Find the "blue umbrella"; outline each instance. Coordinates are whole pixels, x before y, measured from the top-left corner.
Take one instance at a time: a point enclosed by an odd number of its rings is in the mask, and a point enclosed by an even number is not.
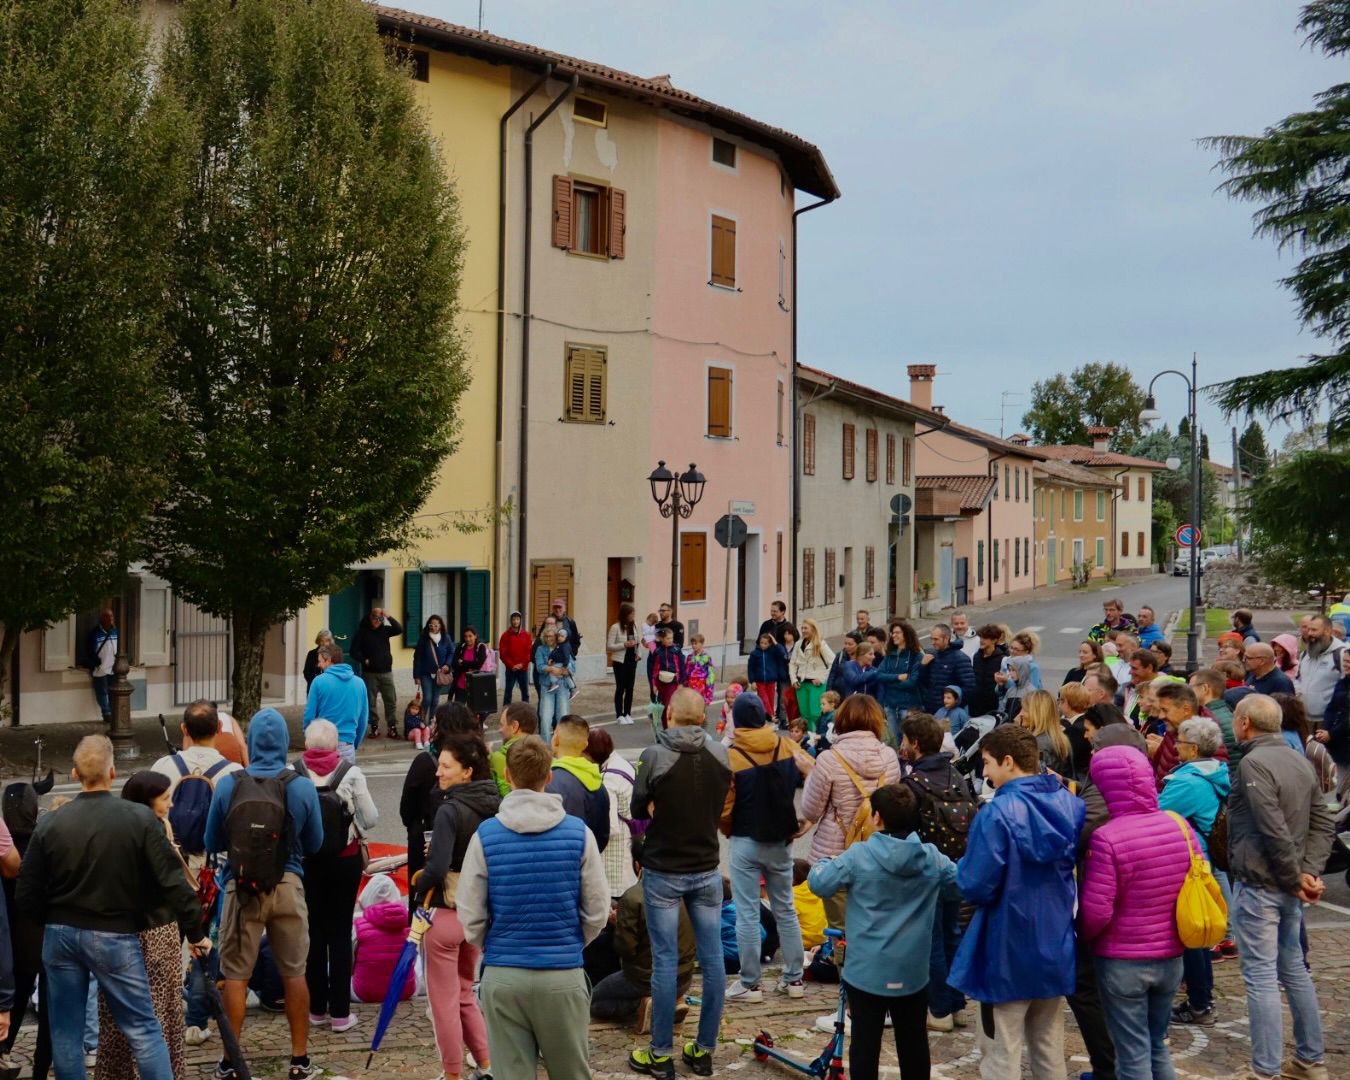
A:
[[[412,924],[393,972],[372,1037],[366,1068],[370,1069],[373,1059],[388,1028],[402,996],[402,990],[411,971],[420,945],[432,922],[431,899],[432,894],[427,895],[426,906],[420,908],[414,913]]]

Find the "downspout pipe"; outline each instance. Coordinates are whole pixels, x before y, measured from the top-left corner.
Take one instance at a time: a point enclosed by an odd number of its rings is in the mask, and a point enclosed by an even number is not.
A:
[[[992,523],[993,511],[992,504],[993,500],[991,496],[990,505],[987,512],[987,522],[986,553],[990,560],[989,572],[986,576],[987,601],[992,602],[992,587],[994,580],[994,572],[997,561],[994,557],[992,545]],[[1011,455],[1007,454],[998,454],[991,458],[989,463],[992,475],[996,482],[995,486],[997,494],[1002,499],[1006,494],[998,484],[998,475],[997,464]]]
[[[801,215],[829,204],[838,198],[836,194],[792,211],[791,353],[790,379],[791,387],[791,410],[794,421],[793,443],[791,447],[792,461],[792,482],[790,490],[791,554],[790,593],[788,606],[790,619],[796,626],[798,597],[798,541],[800,525],[801,427],[797,381],[798,353],[798,220]]]
[[[529,425],[529,378],[532,311],[531,300],[532,259],[533,175],[533,134],[576,89],[579,82],[578,75],[573,75],[568,85],[527,128],[524,137],[524,168],[525,206],[523,228],[522,340],[521,355],[521,379],[519,487],[520,499],[519,517],[518,564],[519,611],[529,611],[527,524]]]
[[[554,66],[550,63],[536,82],[510,106],[499,120],[499,164],[498,177],[499,205],[497,239],[497,303],[495,361],[496,383],[495,457],[494,464],[494,502],[500,506],[502,477],[504,372],[506,300],[506,243],[508,204],[507,181],[508,159],[508,124],[511,118],[544,84],[551,76]],[[501,568],[500,553],[501,523],[494,505],[492,532],[492,547],[494,564],[493,600],[499,595],[510,597],[510,590],[501,591],[494,575]]]

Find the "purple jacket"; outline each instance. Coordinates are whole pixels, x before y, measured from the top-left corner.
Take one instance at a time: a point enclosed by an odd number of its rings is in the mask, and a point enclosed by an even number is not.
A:
[[[1118,959],[1149,960],[1177,957],[1185,950],[1176,930],[1175,904],[1190,863],[1187,839],[1177,821],[1159,810],[1153,769],[1146,756],[1130,746],[1110,746],[1093,753],[1089,776],[1105,800],[1110,816],[1091,836],[1080,898],[1080,933],[1095,955]],[[1203,851],[1188,824],[1184,827],[1197,851]]]

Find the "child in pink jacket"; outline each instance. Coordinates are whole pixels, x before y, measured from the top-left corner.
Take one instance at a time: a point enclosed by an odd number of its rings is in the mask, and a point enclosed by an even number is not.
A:
[[[356,1000],[367,1003],[383,1002],[408,933],[408,908],[391,879],[383,874],[373,876],[358,900],[362,909],[354,920],[355,942],[353,950],[352,992]],[[416,970],[410,970],[399,1000],[407,1000],[414,994],[416,986]]]

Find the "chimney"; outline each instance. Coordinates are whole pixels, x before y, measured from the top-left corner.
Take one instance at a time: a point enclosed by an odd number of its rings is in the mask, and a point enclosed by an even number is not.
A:
[[[1011,436],[1008,441],[1019,446],[1029,446],[1031,441],[1030,436],[1024,433],[1018,433]]]
[[[1099,453],[1104,453],[1108,451],[1108,443],[1110,438],[1114,433],[1115,428],[1108,426],[1093,426],[1088,429],[1088,434],[1092,441],[1092,448]]]
[[[925,409],[932,409],[932,382],[936,372],[936,366],[929,364],[914,364],[908,366],[907,371],[910,381],[910,389],[909,394],[910,402],[917,407]]]
[[[939,405],[933,405],[932,410],[938,414],[945,415],[945,406]]]

